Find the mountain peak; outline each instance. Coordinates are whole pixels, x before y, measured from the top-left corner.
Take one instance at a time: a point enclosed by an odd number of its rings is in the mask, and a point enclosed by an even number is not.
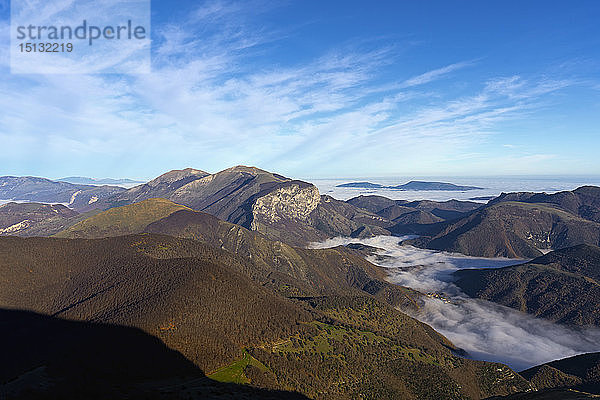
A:
[[[270,172],[261,169],[253,166],[238,165],[233,167],[228,168],[221,172],[229,171],[227,172],[243,172],[253,174],[270,174]]]
[[[174,170],[167,172],[152,180],[148,184],[152,186],[155,186],[159,184],[170,184],[177,181],[188,178],[196,178],[198,179],[211,174],[204,171],[191,168],[186,168],[181,170]]]
[[[231,173],[242,173],[249,174],[255,176],[266,176],[273,180],[281,182],[285,181],[289,181],[290,179],[281,175],[264,170],[253,166],[238,165],[233,167],[232,167],[219,172],[216,174]]]

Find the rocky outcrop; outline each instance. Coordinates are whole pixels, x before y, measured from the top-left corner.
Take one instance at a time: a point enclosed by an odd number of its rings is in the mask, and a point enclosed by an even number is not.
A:
[[[377,234],[390,234],[384,228],[392,224],[384,218],[346,203],[321,195],[316,187],[309,183],[292,179],[253,167],[236,166],[214,174],[209,174],[202,171],[189,169],[169,172],[147,184],[136,187],[105,202],[104,209],[142,201],[150,197],[162,197],[195,210],[206,212],[226,221],[260,232],[272,240],[280,240],[295,245],[302,245],[334,236],[349,236],[360,228],[363,236],[370,232]]]
[[[294,221],[307,221],[312,211],[316,209],[321,200],[321,197],[317,188],[313,185],[309,185],[291,184],[275,190],[257,199],[254,203],[252,209],[253,219],[252,226],[255,231],[255,225],[261,220],[271,224],[279,222],[286,219]]]

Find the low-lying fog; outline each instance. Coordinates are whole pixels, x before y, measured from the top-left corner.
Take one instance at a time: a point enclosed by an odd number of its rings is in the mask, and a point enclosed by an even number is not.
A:
[[[310,246],[314,248],[325,248],[352,243],[359,243],[383,249],[377,256],[369,257],[369,261],[388,269],[390,282],[415,289],[425,293],[441,293],[449,302],[434,298],[426,298],[424,307],[418,313],[412,316],[429,325],[447,337],[457,346],[467,351],[472,358],[504,363],[519,371],[549,361],[591,351],[600,351],[600,329],[580,329],[570,328],[527,315],[518,311],[486,301],[469,298],[451,283],[453,271],[465,268],[496,268],[520,263],[524,260],[478,258],[420,249],[398,243],[407,237],[380,236],[368,239],[336,238]]]

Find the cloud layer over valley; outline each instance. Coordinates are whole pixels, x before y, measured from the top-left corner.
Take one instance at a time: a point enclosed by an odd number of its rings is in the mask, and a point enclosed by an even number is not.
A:
[[[520,370],[552,360],[587,352],[600,351],[600,330],[592,328],[586,329],[573,329],[527,315],[518,311],[489,302],[467,297],[451,282],[453,271],[464,268],[496,268],[520,263],[522,261],[511,259],[485,259],[420,249],[398,244],[403,238],[381,236],[376,238],[360,240],[349,238],[336,238],[313,246],[318,247],[330,247],[358,242],[383,249],[378,255],[370,258],[371,261],[388,269],[390,282],[413,288],[424,293],[436,293],[442,295],[446,300],[430,297],[425,300],[425,305],[419,313],[412,316],[430,325],[449,338],[454,344],[468,352],[470,357],[483,360],[503,362],[515,369]]]

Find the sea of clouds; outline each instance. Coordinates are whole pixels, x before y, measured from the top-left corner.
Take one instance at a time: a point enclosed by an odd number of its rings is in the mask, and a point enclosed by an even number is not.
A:
[[[519,371],[549,361],[592,351],[600,351],[600,328],[571,328],[540,319],[507,307],[483,300],[469,298],[452,283],[452,273],[462,268],[496,268],[521,263],[525,260],[498,258],[479,258],[450,253],[427,250],[399,244],[408,237],[381,236],[367,239],[337,238],[313,244],[312,248],[325,248],[352,243],[359,243],[383,249],[368,260],[388,269],[390,282],[415,289],[424,293],[440,293],[451,302],[445,302],[436,298],[426,298],[424,307],[412,316],[429,325],[447,337],[457,346],[467,351],[470,357],[481,360],[502,362]]]
[[[359,178],[333,179],[316,179],[308,180],[319,188],[320,192],[341,200],[346,200],[361,195],[378,195],[397,200],[422,200],[445,201],[453,199],[486,202],[482,197],[495,197],[504,192],[519,192],[524,191],[553,193],[566,190],[573,190],[581,186],[588,185],[600,186],[600,176],[518,176],[482,177],[449,177],[439,176],[414,178],[414,177]],[[463,191],[423,191],[383,189],[370,189],[339,187],[336,186],[346,183],[366,181],[386,185],[397,185],[406,183],[411,180],[435,181],[447,182],[459,185],[481,187],[482,189]]]

